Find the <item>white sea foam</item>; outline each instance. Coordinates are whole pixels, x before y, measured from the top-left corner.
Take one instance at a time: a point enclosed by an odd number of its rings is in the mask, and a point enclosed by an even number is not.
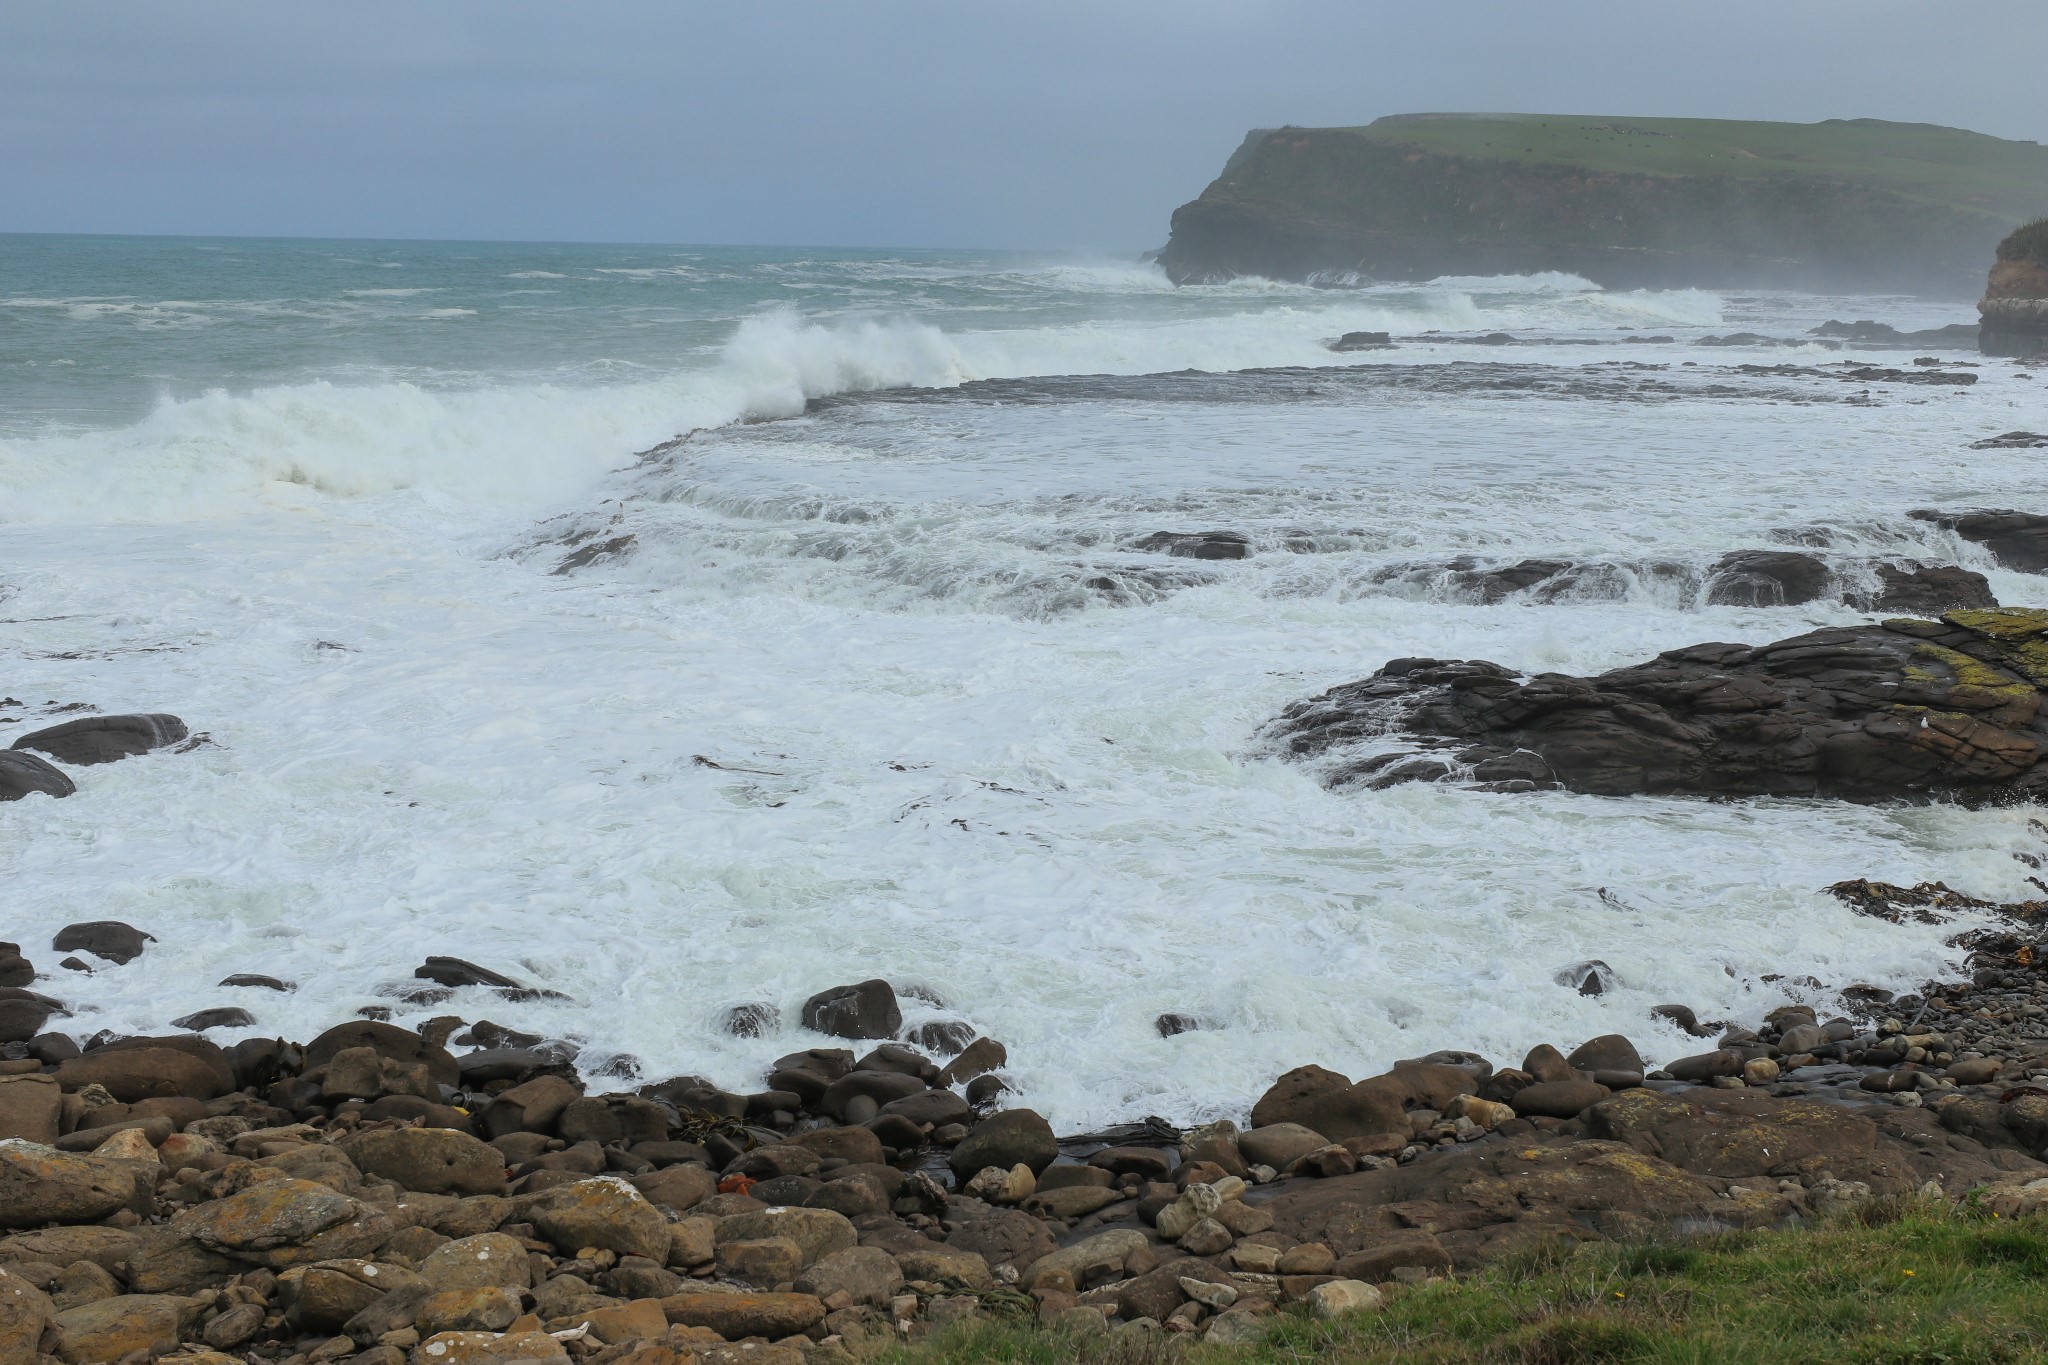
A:
[[[1410,653],[1590,672],[1700,639],[1765,639],[1855,617],[1837,603],[1755,612],[1659,596],[1482,606],[1374,580],[1387,563],[1458,555],[1705,561],[1793,526],[1829,526],[1835,554],[1916,553],[1990,568],[1980,549],[1899,514],[1917,504],[2023,503],[2039,480],[2029,452],[1966,451],[1973,435],[2048,422],[2039,386],[1987,366],[1975,390],[1884,389],[1851,406],[1834,380],[1776,381],[1733,397],[1671,371],[1658,398],[1488,386],[1495,370],[1558,376],[1612,357],[1726,364],[1726,352],[1550,346],[1561,338],[1722,326],[1727,303],[1703,293],[1607,294],[1551,279],[1333,291],[1251,284],[1169,294],[1146,268],[1007,270],[1001,284],[905,283],[946,301],[822,319],[745,305],[732,335],[657,369],[617,361],[628,381],[275,383],[163,402],[139,425],[0,443],[11,696],[181,713],[208,744],[81,771],[77,796],[0,806],[0,858],[15,932],[36,960],[57,926],[86,916],[128,919],[159,936],[141,961],[55,982],[76,1031],[157,1029],[191,1009],[237,1002],[258,1015],[250,1034],[301,1036],[374,1005],[427,954],[452,952],[570,993],[569,1004],[470,995],[439,1007],[640,1055],[649,1076],[691,1072],[750,1089],[774,1055],[817,1042],[792,1023],[805,995],[871,974],[926,987],[1009,1049],[1019,1093],[1066,1128],[1151,1112],[1182,1120],[1241,1108],[1276,1072],[1311,1060],[1357,1074],[1439,1046],[1478,1046],[1509,1062],[1532,1043],[1627,1031],[1659,1058],[1695,1045],[1648,1019],[1665,999],[1745,1018],[1823,982],[1909,986],[1952,956],[1947,928],[1860,920],[1817,890],[1850,875],[2024,894],[2030,812],[1493,795],[1424,787],[1341,795],[1263,754],[1257,732],[1286,703]],[[1347,387],[1329,372],[1219,384],[1043,384],[820,406],[815,398],[1010,377],[1312,367],[1353,360],[1473,375],[1469,385]],[[1254,559],[1204,566],[1129,548],[1145,531],[1218,528],[1250,533]],[[1322,348],[1343,330],[1524,333],[1528,346],[1485,351],[1442,337],[1354,359]],[[722,1011],[748,999],[775,1003],[785,1022],[762,1040],[726,1038]],[[557,577],[568,537],[627,536],[628,557]],[[1089,578],[1143,572],[1192,575],[1118,607]],[[1583,998],[1552,977],[1588,957],[1612,964],[1619,988]],[[216,989],[231,970],[296,979],[290,996]],[[2039,600],[2040,578],[1990,570],[2005,600]],[[365,306],[373,325],[470,337]],[[1162,1040],[1154,1017],[1193,1013],[1203,1029]],[[812,284],[858,273],[829,262],[786,272]],[[638,466],[631,454],[690,429],[701,434]],[[574,287],[621,259],[592,250]]]

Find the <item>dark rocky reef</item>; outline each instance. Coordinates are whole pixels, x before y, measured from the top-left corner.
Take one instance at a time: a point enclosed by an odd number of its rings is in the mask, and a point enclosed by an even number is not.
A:
[[[1396,659],[1374,675],[1291,706],[1269,731],[1286,755],[1300,759],[1329,759],[1332,784],[1458,779],[1500,790],[1559,788],[1599,795],[1668,794],[1831,797],[1863,802],[1945,798],[1984,802],[2048,793],[2048,717],[2041,713],[2048,676],[2048,610],[1999,609],[1948,612],[1938,620],[1896,619],[1879,625],[1821,630],[1762,646],[1716,643],[1669,651],[1650,662],[1588,678],[1546,673],[1526,678],[1490,662]],[[1397,737],[1421,743],[1397,752],[1347,753]]]
[[[1867,120],[1835,120],[1809,125],[1670,119],[1613,120],[1555,115],[1406,115],[1355,128],[1255,130],[1200,197],[1176,210],[1160,264],[1178,284],[1250,275],[1320,282],[1567,271],[1609,287],[1784,287],[1826,290],[1903,290],[1961,298],[1975,293],[1985,254],[2048,195],[2048,151],[1959,130]]]
[[[2013,232],[1999,244],[1980,307],[1980,347],[1985,354],[2027,357],[2048,356],[2048,219],[2038,220]]]
[[[1913,519],[1935,523],[1955,532],[1961,538],[1984,546],[2001,567],[2028,573],[2048,572],[2048,516],[2005,509],[1952,512],[1922,509],[1907,514]],[[2018,444],[2017,438],[2032,438],[2032,433],[2010,433],[1994,440]]]

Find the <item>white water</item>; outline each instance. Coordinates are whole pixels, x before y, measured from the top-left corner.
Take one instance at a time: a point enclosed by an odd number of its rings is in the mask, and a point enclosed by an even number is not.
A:
[[[1902,512],[1913,505],[2031,505],[2039,452],[1965,450],[1978,435],[2048,423],[2038,382],[1992,364],[1969,392],[1822,381],[1728,377],[1717,366],[1840,359],[1822,351],[1735,353],[1691,344],[1708,330],[1791,334],[1853,304],[1590,292],[1568,280],[1448,283],[1395,297],[1249,285],[1183,300],[1127,268],[1036,271],[1043,296],[1085,296],[1093,315],[1034,322],[1012,297],[977,323],[974,268],[778,264],[822,292],[850,275],[912,294],[871,316],[762,310],[663,369],[641,355],[623,380],[306,380],[163,398],[145,418],[0,441],[11,696],[180,713],[213,746],[77,771],[79,795],[0,807],[15,934],[77,1014],[67,1028],[147,1030],[206,1005],[243,1004],[266,1034],[306,1035],[374,1002],[428,953],[455,953],[570,993],[569,1005],[464,997],[440,1009],[588,1040],[587,1060],[630,1051],[650,1078],[689,1071],[748,1088],[771,1057],[820,1041],[792,1027],[745,1042],[717,1031],[730,1004],[769,999],[790,1019],[806,994],[873,974],[937,990],[948,1009],[1009,1046],[1017,1088],[1065,1129],[1134,1115],[1236,1113],[1277,1072],[1311,1060],[1356,1074],[1437,1047],[1479,1047],[1508,1062],[1532,1044],[1622,1030],[1662,1057],[1690,1044],[1647,1018],[1657,1002],[1751,1017],[1803,989],[1765,975],[1909,987],[1943,964],[1945,930],[1860,920],[1817,891],[1852,875],[2019,895],[2030,812],[1486,795],[1429,787],[1339,796],[1260,753],[1257,730],[1288,702],[1412,653],[1587,672],[1702,639],[1767,639],[1858,616],[1844,608],[1708,609],[1643,588],[1623,600],[1476,607],[1377,574],[1386,563],[1459,554],[1707,561],[1792,526],[1833,525],[1847,550],[1986,561]],[[1254,378],[974,388],[984,378],[1330,365],[1327,336],[1375,330],[1518,333],[1538,343],[1495,351],[1443,336],[1349,359],[1453,378],[1432,389]],[[124,918],[161,939],[139,963],[75,977],[43,945],[67,921]],[[1154,530],[1226,528],[1254,536],[1255,559],[1213,566],[1132,553],[1119,543]],[[553,535],[633,533],[632,558],[559,577]],[[1464,382],[1496,364],[1600,382],[1551,396]],[[1664,363],[1676,396],[1617,396],[1612,360]],[[1620,989],[1589,999],[1555,985],[1558,969],[1593,956],[1614,966]],[[1087,581],[1150,569],[1202,580],[1116,600]],[[844,402],[801,417],[807,398],[970,384],[949,398]],[[1670,347],[1567,346],[1623,328],[1683,334]],[[234,970],[296,979],[291,997],[212,986]],[[455,288],[373,301],[414,311],[481,304]],[[2004,601],[2041,601],[2038,579],[1990,570]],[[643,467],[632,453],[694,428],[711,429]],[[1153,1018],[1191,1012],[1203,1030],[1160,1040]],[[561,276],[658,267],[544,261]]]

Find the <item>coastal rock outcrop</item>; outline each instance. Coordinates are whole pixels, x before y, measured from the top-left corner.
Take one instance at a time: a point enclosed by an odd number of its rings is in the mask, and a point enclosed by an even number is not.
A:
[[[1867,802],[1945,797],[1977,802],[2048,792],[2048,717],[2041,713],[2048,676],[2048,610],[2002,609],[1951,611],[1937,620],[1897,619],[1873,626],[1819,630],[1759,647],[1714,642],[1666,652],[1653,661],[1588,678],[1546,673],[1527,678],[1485,661],[1395,659],[1372,676],[1291,706],[1268,732],[1286,757],[1324,762],[1326,780],[1336,785],[1455,779],[1502,791],[1559,788],[1599,795],[1656,794],[1822,796]]]
[[[1340,284],[1358,280],[1569,271],[1609,288],[1766,286],[1831,290],[1896,289],[1960,297],[1975,291],[1986,253],[2048,198],[2048,150],[1955,129],[1861,119],[1806,124],[1499,114],[1392,115],[1366,127],[1264,129],[1253,131],[1201,196],[1177,209],[1159,262],[1176,283],[1201,283],[1245,275]]]
[[[32,794],[43,794],[59,798],[70,796],[76,792],[76,787],[70,778],[54,765],[33,754],[15,751],[0,751],[0,801],[18,800]]]
[[[2048,355],[2048,219],[2042,219],[2015,230],[1999,243],[1985,292],[1978,306],[1981,319],[1979,338],[1980,348],[1985,354],[2030,357]]]

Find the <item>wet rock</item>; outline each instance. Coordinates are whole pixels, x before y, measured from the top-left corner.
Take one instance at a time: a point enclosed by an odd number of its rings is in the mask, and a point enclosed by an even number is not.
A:
[[[1574,988],[1579,995],[1594,996],[1604,994],[1615,985],[1614,971],[1605,962],[1596,959],[1575,964],[1560,971],[1555,978],[1559,984]]]
[[[939,1056],[951,1057],[963,1051],[978,1035],[971,1024],[961,1020],[943,1019],[926,1022],[912,1031],[909,1041]]]
[[[1676,1059],[1664,1065],[1664,1071],[1677,1080],[1700,1084],[1718,1077],[1739,1075],[1743,1059],[1738,1052],[1727,1049],[1717,1049],[1711,1052]]]
[[[1391,346],[1391,334],[1381,331],[1353,331],[1344,334],[1334,341],[1326,344],[1329,350],[1340,353],[1383,349]]]
[[[1646,1069],[1642,1057],[1630,1040],[1621,1034],[1611,1034],[1594,1038],[1583,1044],[1565,1058],[1568,1067],[1581,1071],[1606,1071],[1643,1073]]]
[[[18,945],[10,943],[0,943],[0,988],[23,988],[32,985],[36,975],[34,966],[22,954]]]
[[[1201,1026],[1193,1016],[1177,1013],[1167,1013],[1159,1016],[1155,1021],[1155,1028],[1161,1037],[1171,1037],[1198,1030]]]
[[[1862,801],[1945,796],[1980,802],[2048,791],[2048,716],[2041,715],[2048,611],[2004,609],[1948,612],[1939,622],[1902,619],[1871,626],[1821,630],[1758,647],[1714,643],[1666,652],[1655,661],[1586,679],[1546,673],[1526,681],[1488,663],[1397,659],[1373,677],[1289,708],[1272,732],[1293,757],[1314,758],[1389,729],[1449,739],[1467,763],[1522,750],[1543,760],[1557,785],[1592,794],[1820,795]],[[1328,770],[1333,783],[1360,779],[1371,760]]]
[[[1826,595],[1831,575],[1827,565],[1817,557],[1798,551],[1739,551],[1722,556],[1710,570],[1706,590],[1707,602],[1716,605],[1755,606],[1802,605]]]
[[[172,1021],[172,1027],[195,1032],[202,1032],[215,1028],[238,1028],[252,1026],[255,1022],[255,1017],[246,1010],[234,1007],[217,1007],[193,1013]]]
[[[52,949],[60,952],[85,951],[123,965],[142,955],[148,943],[158,941],[153,936],[120,921],[96,921],[72,924],[60,930],[52,941]]]
[[[341,1148],[363,1173],[391,1180],[410,1191],[461,1196],[503,1194],[505,1187],[505,1164],[500,1152],[469,1134],[447,1129],[422,1127],[367,1132],[347,1140]]]
[[[84,717],[23,735],[12,744],[14,751],[33,750],[64,763],[83,766],[113,762],[187,740],[190,732],[179,718],[164,713]]]
[[[802,1006],[801,1017],[804,1027],[839,1037],[854,1039],[881,1039],[894,1037],[901,1030],[902,1018],[894,990],[886,981],[875,979],[853,985],[836,987],[813,996]]]
[[[137,1176],[135,1169],[122,1162],[59,1151],[16,1139],[0,1141],[0,1227],[16,1228],[35,1227],[50,1223],[82,1223],[96,1221],[136,1202]]]
[[[724,1022],[724,1031],[733,1037],[756,1038],[765,1036],[779,1026],[779,1012],[772,1004],[752,1002],[733,1006],[727,1012]]]
[[[0,988],[0,1043],[25,1042],[35,1038],[52,1015],[66,1012],[58,1001],[39,993],[21,988]]]
[[[1950,530],[1962,539],[1983,545],[2001,567],[2026,573],[2040,573],[2048,569],[2048,516],[2006,509],[1954,512],[1920,509],[1907,514],[1913,519],[1933,523]]]
[[[283,993],[295,992],[296,987],[295,983],[287,982],[275,977],[257,974],[237,973],[224,978],[217,984],[222,987],[253,988],[267,989]]]
[[[940,1073],[938,1084],[949,1087],[968,1082],[999,1069],[1007,1064],[1007,1052],[1002,1044],[982,1036],[969,1044]]]
[[[1879,563],[1873,570],[1880,582],[1876,593],[1851,593],[1846,600],[1857,609],[1876,612],[1924,614],[1932,617],[1952,610],[1996,608],[1999,604],[1983,574],[1955,567],[1915,566],[1906,569]]]
[[[5,751],[0,753],[0,801],[18,800],[33,794],[42,794],[57,798],[69,797],[77,791],[75,783],[57,767],[33,754]]]
[[[1147,535],[1131,543],[1131,549],[1199,560],[1235,560],[1251,557],[1251,547],[1249,538],[1239,533],[1223,531],[1203,532],[1158,532]]]
[[[1020,1164],[1029,1167],[1035,1176],[1058,1157],[1058,1143],[1048,1122],[1033,1110],[1020,1109],[997,1112],[971,1128],[968,1138],[949,1153],[948,1163],[956,1176],[965,1180],[989,1165],[1006,1170]]]

